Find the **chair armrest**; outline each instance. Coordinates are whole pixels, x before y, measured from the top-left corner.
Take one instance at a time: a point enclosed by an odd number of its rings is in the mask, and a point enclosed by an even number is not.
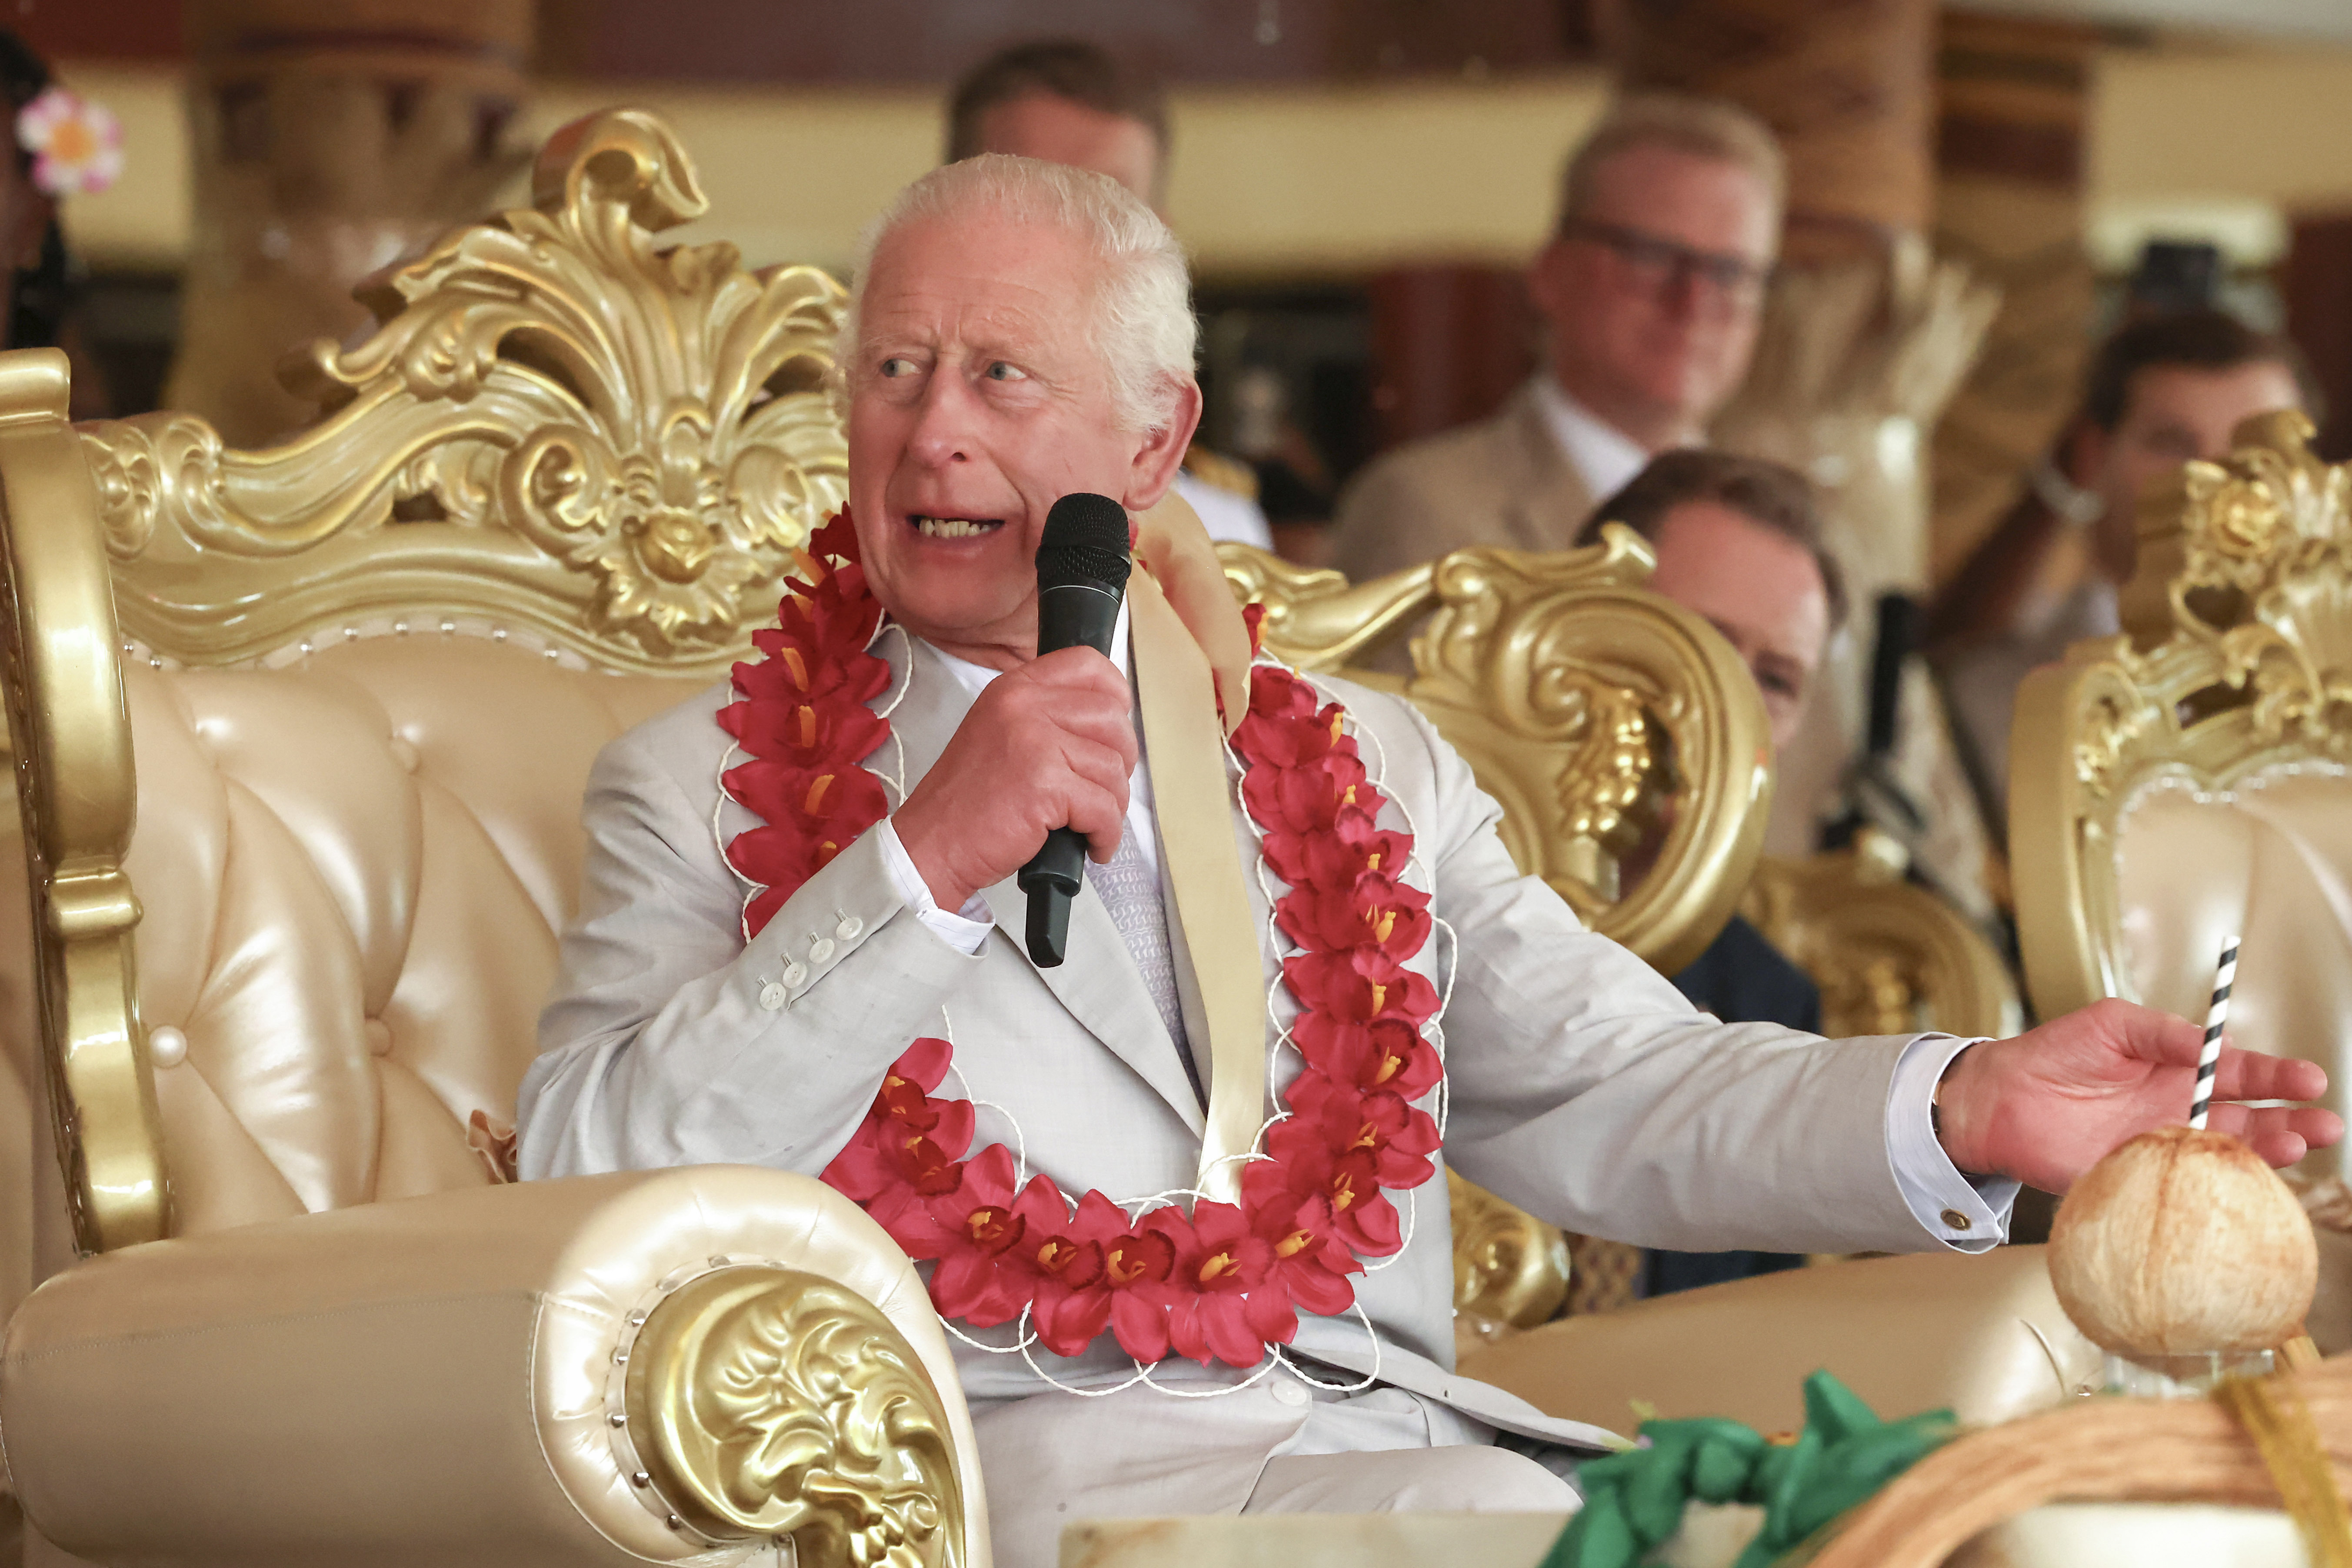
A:
[[[2043,1247],[2018,1246],[1978,1255],[1941,1253],[1836,1262],[1655,1298],[1615,1311],[1562,1320],[1496,1343],[1465,1361],[1462,1373],[1502,1386],[1552,1414],[1629,1429],[1635,1400],[1664,1417],[1727,1415],[1768,1433],[1802,1426],[1801,1382],[1811,1371],[1825,1367],[1888,1419],[1948,1405],[1964,1423],[1990,1424],[2050,1406],[2099,1378],[2101,1355],[2066,1319],[2049,1283]]]
[[[131,1247],[82,1263],[45,1283],[14,1315],[0,1350],[0,1449],[31,1527],[75,1555],[114,1562],[562,1568],[737,1557],[787,1534],[827,1562],[862,1535],[870,1562],[894,1536],[985,1568],[988,1535],[974,1440],[945,1335],[911,1263],[856,1205],[814,1180],[758,1168],[714,1166],[508,1185],[362,1206]]]

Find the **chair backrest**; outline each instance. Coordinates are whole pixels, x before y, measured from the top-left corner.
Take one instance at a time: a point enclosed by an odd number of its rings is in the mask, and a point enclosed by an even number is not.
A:
[[[726,244],[656,251],[652,236],[704,210],[691,165],[658,120],[624,110],[566,126],[541,155],[531,207],[456,231],[368,294],[380,326],[355,348],[316,347],[299,374],[328,412],[278,447],[233,452],[200,419],[166,414],[67,432],[56,357],[11,355],[0,378],[0,469],[16,617],[7,630],[35,887],[44,1043],[83,1249],[491,1180],[481,1129],[509,1120],[579,881],[581,795],[603,742],[721,676],[771,616],[796,549],[845,493],[845,450],[826,382],[844,294],[823,272],[797,267],[754,277]]]
[[[1994,946],[1947,901],[1906,880],[1907,857],[1899,843],[1867,829],[1854,847],[1796,860],[1767,856],[1759,861],[1740,910],[1771,943],[1807,973],[1821,992],[1824,1035],[1845,1037],[1927,1031],[1996,1037],[2014,1035],[2022,1025],[2022,1010],[2015,984]]]
[[[1403,692],[1471,764],[1481,785],[1503,806],[1502,837],[1522,870],[1548,880],[1589,924],[1670,974],[1698,955],[1732,915],[1760,852],[1772,783],[1768,721],[1751,677],[1735,651],[1701,618],[1643,586],[1655,562],[1647,543],[1613,523],[1599,545],[1546,555],[1478,547],[1359,585],[1335,572],[1301,569],[1243,544],[1219,547],[1236,595],[1265,605],[1264,646],[1298,666]],[[1423,615],[1412,644],[1414,673],[1402,680],[1351,663]],[[1639,879],[1622,874],[1638,857]]]
[[[2311,426],[2297,413],[2273,413],[2242,424],[2227,460],[2193,463],[2141,503],[2137,574],[2121,595],[2122,636],[2074,644],[2064,659],[2029,677],[2016,704],[2011,778],[2012,874],[2029,990],[2044,1017],[2107,996],[2126,996],[2201,1022],[2224,940],[2244,938],[2229,1020],[2233,1037],[2251,1048],[2319,1060],[2330,1072],[2329,1104],[2344,1110],[2352,1057],[2352,468],[2326,466],[2308,451]],[[2313,1175],[2334,1174],[2340,1156],[2324,1150],[2305,1162]]]

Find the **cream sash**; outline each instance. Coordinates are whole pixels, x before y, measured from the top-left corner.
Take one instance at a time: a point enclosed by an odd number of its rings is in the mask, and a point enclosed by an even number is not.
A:
[[[1127,587],[1140,710],[1163,856],[1209,1027],[1210,1091],[1197,1188],[1215,1200],[1238,1204],[1242,1168],[1263,1121],[1266,1082],[1265,984],[1258,942],[1232,816],[1234,806],[1211,667],[1200,645],[1151,576],[1137,572]]]

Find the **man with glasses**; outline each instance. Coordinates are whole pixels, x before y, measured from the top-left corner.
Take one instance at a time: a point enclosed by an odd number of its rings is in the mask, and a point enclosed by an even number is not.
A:
[[[1747,372],[1779,236],[1784,185],[1784,162],[1771,133],[1749,113],[1724,102],[1646,95],[1620,102],[1571,156],[1563,175],[1559,225],[1529,269],[1529,290],[1544,323],[1545,366],[1492,418],[1402,447],[1368,467],[1341,499],[1335,539],[1336,564],[1359,578],[1405,568],[1464,546],[1487,544],[1538,550],[1568,548],[1597,500],[1621,489],[1658,452],[1694,443]]]

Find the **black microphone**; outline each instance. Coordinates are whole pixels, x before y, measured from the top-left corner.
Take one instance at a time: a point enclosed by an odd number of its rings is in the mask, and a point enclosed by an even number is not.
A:
[[[1042,655],[1074,646],[1087,646],[1108,657],[1130,565],[1129,519],[1120,503],[1105,496],[1081,492],[1062,497],[1050,510],[1035,557],[1039,586],[1037,653]],[[1070,904],[1081,887],[1086,859],[1086,838],[1066,825],[1050,832],[1039,852],[1018,872],[1017,884],[1027,896],[1026,947],[1033,963],[1041,968],[1059,966],[1065,960]]]

